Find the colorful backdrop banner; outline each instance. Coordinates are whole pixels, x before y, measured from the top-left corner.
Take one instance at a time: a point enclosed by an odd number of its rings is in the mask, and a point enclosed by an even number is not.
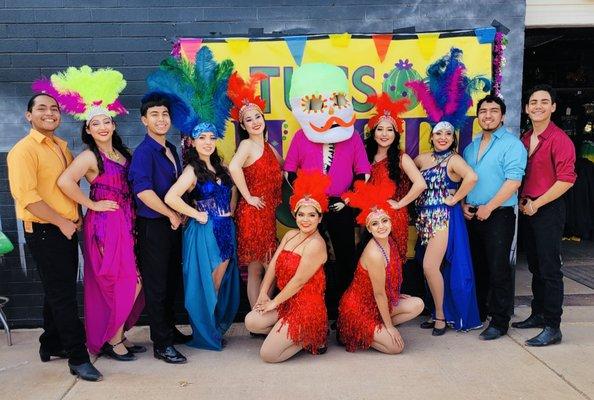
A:
[[[423,109],[409,89],[404,85],[411,80],[427,78],[427,66],[448,53],[453,46],[463,51],[462,59],[467,68],[467,76],[481,86],[492,79],[492,59],[495,28],[488,27],[459,31],[422,33],[305,35],[299,36],[245,38],[239,37],[215,38],[183,38],[176,43],[173,51],[192,61],[200,46],[208,46],[218,61],[228,58],[232,60],[237,71],[245,78],[256,72],[263,72],[269,77],[260,83],[260,94],[267,104],[265,111],[270,141],[281,154],[286,154],[292,136],[300,127],[290,111],[289,93],[292,74],[295,68],[306,63],[323,62],[340,66],[347,76],[357,118],[356,127],[360,133],[370,114],[371,106],[365,103],[367,95],[385,91],[394,99],[407,96],[411,100],[412,108],[403,116],[405,120],[405,131],[401,138],[401,148],[414,157],[421,152],[429,151],[429,139],[430,127]],[[472,106],[467,113],[468,119],[460,134],[460,151],[470,142],[473,134],[479,130],[475,117],[475,110]],[[226,139],[218,146],[222,155],[228,162],[236,149],[237,137],[233,123],[228,122]],[[473,93],[474,103],[486,94],[482,89]]]

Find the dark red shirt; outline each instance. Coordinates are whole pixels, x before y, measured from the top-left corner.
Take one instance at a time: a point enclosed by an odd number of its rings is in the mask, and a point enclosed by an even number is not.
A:
[[[557,126],[551,121],[547,127],[538,137],[538,143],[534,152],[528,158],[521,196],[535,198],[539,197],[545,193],[556,181],[560,181],[574,183],[576,179],[575,166],[576,154],[574,145],[565,132]],[[530,140],[533,131],[531,130],[522,135],[521,141],[529,152]]]

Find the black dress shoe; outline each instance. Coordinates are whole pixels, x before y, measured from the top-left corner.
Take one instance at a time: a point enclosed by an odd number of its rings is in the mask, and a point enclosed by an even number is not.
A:
[[[490,325],[479,335],[479,339],[488,341],[489,340],[494,340],[505,335],[507,332],[500,329],[492,325]]]
[[[434,325],[432,332],[432,336],[440,336],[444,335],[448,327],[447,324],[444,319],[435,318],[434,320],[437,321],[443,321],[445,324],[443,328],[436,328]],[[435,326],[435,321],[434,324]]]
[[[186,335],[184,334],[176,328],[174,328],[173,331],[173,344],[185,344],[191,341],[193,337],[191,336],[193,335]]]
[[[254,338],[260,338],[265,339],[267,336],[267,334],[258,333],[250,332],[249,332],[251,337]]]
[[[122,343],[122,342],[112,345],[107,342],[101,347],[101,355],[105,355],[115,360],[120,361],[130,361],[137,360],[133,353],[128,350],[126,354],[119,354],[115,352],[114,347],[115,347]]]
[[[101,381],[103,378],[102,374],[89,362],[84,363],[79,365],[72,365],[69,361],[68,365],[70,370],[71,375],[77,375],[80,379],[88,381]]]
[[[43,362],[46,362],[50,361],[51,357],[65,358],[69,358],[65,350],[51,351],[47,351],[40,348],[39,351],[40,360]]]
[[[187,358],[183,355],[172,346],[167,346],[161,349],[154,348],[154,357],[162,360],[168,363],[175,364],[182,364],[187,362]]]
[[[526,341],[525,344],[528,346],[540,347],[560,343],[562,339],[562,334],[559,328],[555,328],[547,326],[536,336]]]
[[[520,329],[539,328],[544,328],[545,326],[544,318],[540,315],[530,315],[528,318],[523,321],[515,322],[514,322],[510,325],[514,328]]]
[[[133,345],[131,346],[125,346],[126,348],[129,352],[134,354],[139,353],[143,353],[147,351],[147,349],[145,346],[139,345]]]
[[[420,328],[423,329],[433,329],[435,325],[435,321],[431,320],[426,320],[428,321],[425,321],[420,324]]]

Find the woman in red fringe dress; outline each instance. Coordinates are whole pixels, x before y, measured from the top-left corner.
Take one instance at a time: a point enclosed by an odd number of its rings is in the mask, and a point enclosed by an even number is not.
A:
[[[398,115],[405,112],[409,102],[408,98],[394,101],[384,92],[379,96],[369,96],[367,102],[373,104],[376,109],[376,114],[369,119],[367,126],[370,132],[365,142],[366,150],[372,169],[369,182],[380,186],[383,182],[392,181],[396,186],[395,194],[389,202],[391,206],[388,210],[392,223],[391,238],[395,241],[403,266],[407,259],[408,232],[409,220],[407,206],[417,198],[426,188],[426,183],[411,157],[400,150],[400,138],[403,131],[403,121]]]
[[[353,192],[346,193],[342,196],[350,199],[350,206],[361,209],[356,222],[365,225],[372,237],[363,252],[356,269],[353,281],[343,296],[339,304],[338,331],[339,340],[346,346],[346,350],[350,352],[371,347],[381,352],[389,354],[398,354],[404,350],[404,342],[399,332],[394,326],[415,318],[422,312],[424,305],[421,299],[399,293],[402,280],[402,265],[397,246],[390,236],[391,227],[389,199],[394,195],[395,185],[389,182],[377,185],[356,181]]]
[[[246,84],[235,71],[228,81],[228,95],[234,105],[231,111],[232,118],[238,123],[241,142],[229,165],[229,170],[236,186],[241,194],[235,214],[237,228],[238,256],[242,279],[247,282],[247,294],[251,307],[255,304],[260,288],[263,273],[277,246],[275,209],[281,202],[282,158],[266,140],[267,131],[263,111],[266,103],[260,97],[255,95],[255,87],[258,82],[266,77],[265,73],[254,74]]]
[[[296,220],[298,229],[287,232],[273,256],[265,275],[256,304],[251,312],[245,318],[246,329],[255,334],[268,334],[260,350],[261,358],[266,362],[275,363],[285,361],[303,349],[313,354],[323,353],[326,349],[328,322],[324,298],[325,286],[325,276],[323,266],[327,259],[326,243],[317,229],[323,214],[328,208],[328,199],[325,193],[330,184],[330,178],[317,171],[309,172],[299,171],[294,184],[294,193],[290,200],[290,205]],[[279,292],[272,300],[268,295],[275,279]]]

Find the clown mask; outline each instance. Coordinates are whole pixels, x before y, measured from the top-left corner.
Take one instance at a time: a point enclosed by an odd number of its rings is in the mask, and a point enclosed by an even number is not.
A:
[[[306,64],[296,69],[292,77],[290,93],[290,103],[294,114],[307,138],[314,143],[335,143],[347,140],[351,137],[354,131],[355,116],[352,102],[348,92],[348,82],[344,71],[338,67],[330,64],[316,63],[312,64]]]

